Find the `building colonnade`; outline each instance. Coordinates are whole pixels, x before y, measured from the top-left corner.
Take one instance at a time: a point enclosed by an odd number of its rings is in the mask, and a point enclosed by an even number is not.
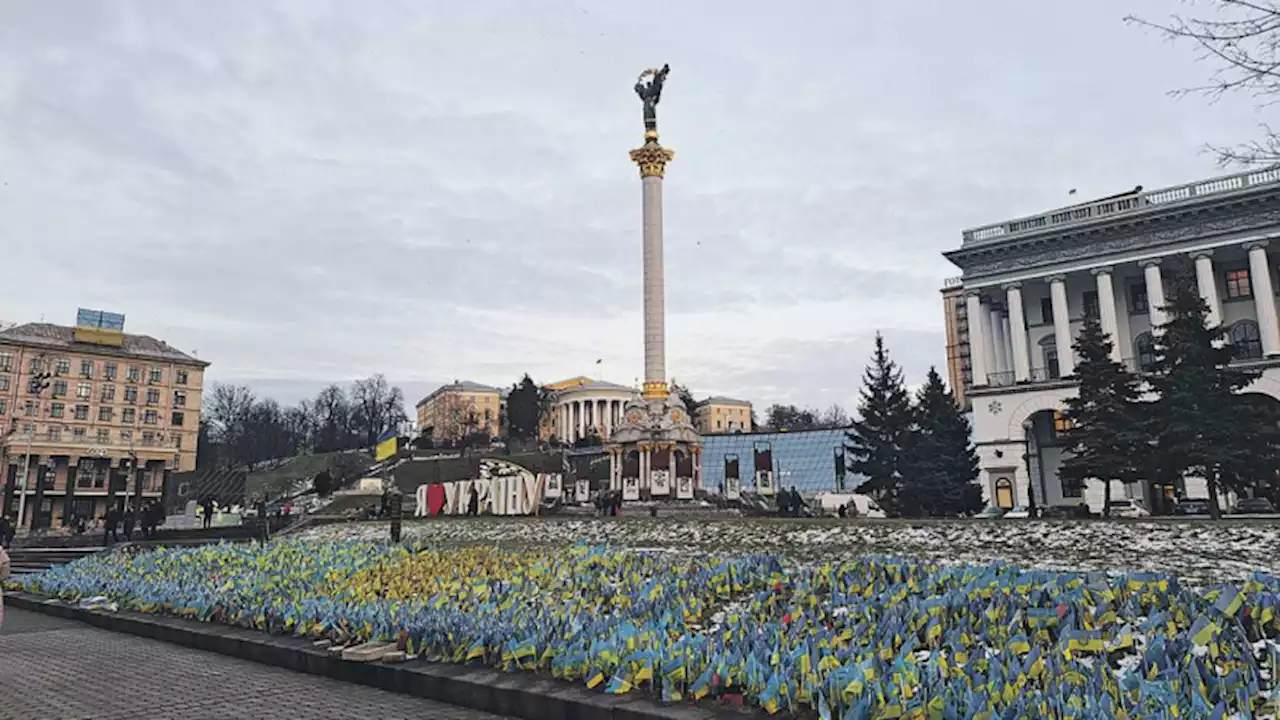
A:
[[[1033,370],[1021,281],[1008,282],[1000,285],[1005,301],[1003,307],[984,295],[981,288],[966,289],[966,309],[970,338],[970,358],[974,387],[1043,381],[1046,377],[1033,377],[1033,372],[1045,372],[1056,378],[1073,375],[1075,364],[1065,273],[1043,277],[1049,288],[1054,342],[1057,348],[1056,366]],[[1280,335],[1271,268],[1267,254],[1268,241],[1247,242],[1242,246],[1248,255],[1249,276],[1263,355],[1269,357],[1280,355]],[[1112,341],[1113,360],[1122,361],[1122,349],[1128,345],[1120,339],[1112,265],[1091,268],[1097,301],[1097,316],[1103,331]],[[1208,322],[1216,326],[1222,322],[1223,315],[1217,289],[1212,248],[1188,252],[1194,263],[1197,288],[1209,307]],[[1149,258],[1137,263],[1142,268],[1150,323],[1153,329],[1166,321],[1162,307],[1166,304],[1160,258]]]
[[[557,416],[558,433],[562,441],[572,443],[585,436],[593,429],[605,440],[612,435],[613,429],[621,423],[622,413],[626,400],[622,399],[598,398],[590,397],[579,399],[566,399],[557,404],[556,410]]]

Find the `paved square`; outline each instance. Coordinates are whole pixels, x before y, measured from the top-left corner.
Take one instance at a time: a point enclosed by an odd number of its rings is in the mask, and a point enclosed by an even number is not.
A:
[[[494,715],[305,674],[124,634],[114,633],[75,622],[7,607],[0,637],[0,720],[135,720],[273,720],[287,716],[319,720],[427,718],[434,720],[504,720]]]

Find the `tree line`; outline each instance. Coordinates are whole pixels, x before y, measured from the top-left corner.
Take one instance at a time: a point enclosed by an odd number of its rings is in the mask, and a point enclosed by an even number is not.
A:
[[[1067,401],[1064,449],[1072,454],[1061,464],[1060,477],[1077,489],[1090,479],[1106,481],[1104,507],[1109,509],[1111,480],[1145,485],[1151,490],[1173,486],[1187,476],[1205,479],[1210,514],[1217,519],[1223,492],[1276,492],[1276,470],[1280,455],[1280,417],[1271,398],[1244,392],[1262,373],[1232,364],[1241,349],[1227,342],[1228,330],[1221,325],[1208,325],[1208,306],[1199,293],[1195,277],[1183,269],[1174,276],[1167,304],[1162,309],[1167,319],[1153,331],[1152,351],[1144,367],[1134,368],[1112,359],[1112,344],[1096,319],[1088,317],[1073,347],[1080,361],[1074,370],[1079,381],[1079,394]]]
[[[906,387],[903,373],[890,357],[882,336],[877,332],[871,364],[865,370],[857,409],[858,415],[847,433],[846,456],[849,470],[867,478],[858,490],[871,495],[889,512],[906,517],[951,517],[976,511],[982,507],[982,490],[976,483],[979,462],[971,439],[970,424],[935,368],[931,367],[922,386],[913,396]]]
[[[197,465],[232,467],[253,471],[268,461],[310,452],[319,453],[371,448],[385,431],[399,429],[407,420],[403,392],[399,387],[391,386],[381,373],[354,382],[347,388],[334,384],[320,391],[315,398],[285,407],[273,399],[259,397],[244,385],[214,384],[203,401]]]

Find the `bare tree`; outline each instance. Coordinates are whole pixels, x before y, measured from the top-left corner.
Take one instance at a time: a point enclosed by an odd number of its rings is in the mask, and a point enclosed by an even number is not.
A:
[[[330,385],[318,394],[312,406],[314,422],[314,445],[317,452],[329,452],[348,448],[350,444],[351,424],[351,408],[345,391],[337,385]]]
[[[366,446],[372,446],[384,432],[398,428],[407,418],[404,409],[404,398],[400,387],[391,387],[383,374],[377,374],[366,379],[358,380],[351,387],[350,395],[353,430],[360,434]]]
[[[207,401],[205,416],[212,424],[211,435],[214,440],[228,450],[229,459],[238,461],[241,459],[235,449],[248,431],[247,424],[256,399],[253,393],[247,387],[239,385],[228,385],[219,383],[214,385]]]
[[[1204,11],[1197,16],[1171,15],[1167,21],[1157,22],[1132,16],[1126,17],[1127,22],[1158,31],[1173,41],[1189,42],[1197,47],[1201,59],[1215,66],[1208,84],[1173,91],[1175,95],[1200,94],[1216,100],[1228,94],[1243,93],[1251,95],[1260,107],[1268,107],[1280,97],[1280,0],[1212,0],[1197,4]],[[1270,164],[1280,161],[1280,138],[1267,123],[1260,127],[1264,138],[1229,148],[1209,146],[1223,164]]]
[[[475,402],[457,393],[448,393],[438,401],[435,412],[433,430],[433,441],[453,445],[475,434],[481,425]]]
[[[843,428],[851,425],[851,419],[844,409],[838,404],[832,404],[818,417],[818,426],[826,428]]]

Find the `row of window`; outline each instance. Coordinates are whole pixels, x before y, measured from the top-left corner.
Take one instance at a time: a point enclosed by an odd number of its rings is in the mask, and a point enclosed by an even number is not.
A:
[[[1228,338],[1235,350],[1235,358],[1239,360],[1257,360],[1263,357],[1259,328],[1256,322],[1249,320],[1242,320],[1231,326],[1228,331]],[[1143,371],[1148,371],[1154,366],[1155,358],[1153,335],[1149,332],[1143,332],[1134,339],[1134,355],[1138,368]],[[1057,363],[1058,353],[1054,336],[1050,335],[1040,341],[1045,367],[1051,378],[1056,378],[1058,371]]]
[[[1249,269],[1228,270],[1224,274],[1225,297],[1229,300],[1253,298]],[[1128,286],[1129,309],[1131,313],[1142,313],[1150,311],[1145,281]],[[1097,291],[1086,291],[1083,295],[1084,316],[1097,319],[1099,315],[1099,304]],[[1044,324],[1053,324],[1053,311],[1051,298],[1042,298],[1040,302],[1041,319]]]
[[[71,360],[67,358],[57,358],[53,363],[52,372],[56,375],[67,375],[71,373]],[[0,372],[12,372],[14,368],[14,353],[10,351],[0,351]],[[85,378],[94,378],[96,363],[92,360],[84,359],[79,361],[79,376]],[[101,375],[107,379],[115,379],[118,375],[118,363],[113,361],[105,361],[101,363]],[[148,382],[152,384],[163,383],[164,367],[145,367]],[[127,380],[131,382],[141,382],[144,370],[143,366],[129,365],[126,369]],[[174,369],[174,383],[178,385],[187,385],[189,376],[188,371],[184,369]],[[30,358],[29,369],[32,373],[45,371],[43,358]]]
[[[74,442],[87,443],[92,436],[94,442],[104,445],[110,445],[113,437],[117,437],[121,446],[134,445],[134,431],[130,429],[121,429],[113,436],[112,430],[104,428],[96,429],[91,435],[88,428],[81,427],[65,428],[59,425],[48,425],[42,429],[36,423],[24,423],[21,429],[21,436],[57,442],[68,439]],[[151,431],[142,431],[138,436],[138,444],[144,447],[166,447],[181,448],[181,435],[175,433],[167,435],[163,432]]]
[[[79,421],[89,420],[91,407],[87,404],[77,404],[72,407],[69,415],[65,403],[54,402],[49,405],[49,416],[58,419],[69,417]],[[159,425],[159,411],[147,409],[139,416],[135,408],[121,408],[120,415],[121,422],[127,424],[135,424],[140,416],[142,424]],[[97,416],[98,422],[114,422],[116,409],[109,406],[99,406]],[[27,417],[37,417],[39,406],[34,400],[26,400],[22,413]],[[170,425],[180,427],[185,424],[185,411],[171,411],[170,416]],[[0,398],[0,415],[4,415],[5,401]]]
[[[77,398],[88,399],[93,396],[94,388],[92,382],[78,382],[75,394]],[[53,398],[69,395],[69,383],[64,380],[54,380],[51,384]],[[100,387],[99,399],[103,402],[113,401],[116,396],[116,386],[112,384],[105,384]],[[137,403],[139,391],[138,386],[124,386],[123,399],[128,403]],[[177,407],[185,407],[188,393],[184,390],[173,390],[172,395],[172,406]],[[156,388],[147,388],[145,398],[148,405],[160,404],[161,390]],[[10,389],[10,376],[0,374],[0,393]],[[43,389],[33,380],[28,388],[29,394],[39,394]]]

